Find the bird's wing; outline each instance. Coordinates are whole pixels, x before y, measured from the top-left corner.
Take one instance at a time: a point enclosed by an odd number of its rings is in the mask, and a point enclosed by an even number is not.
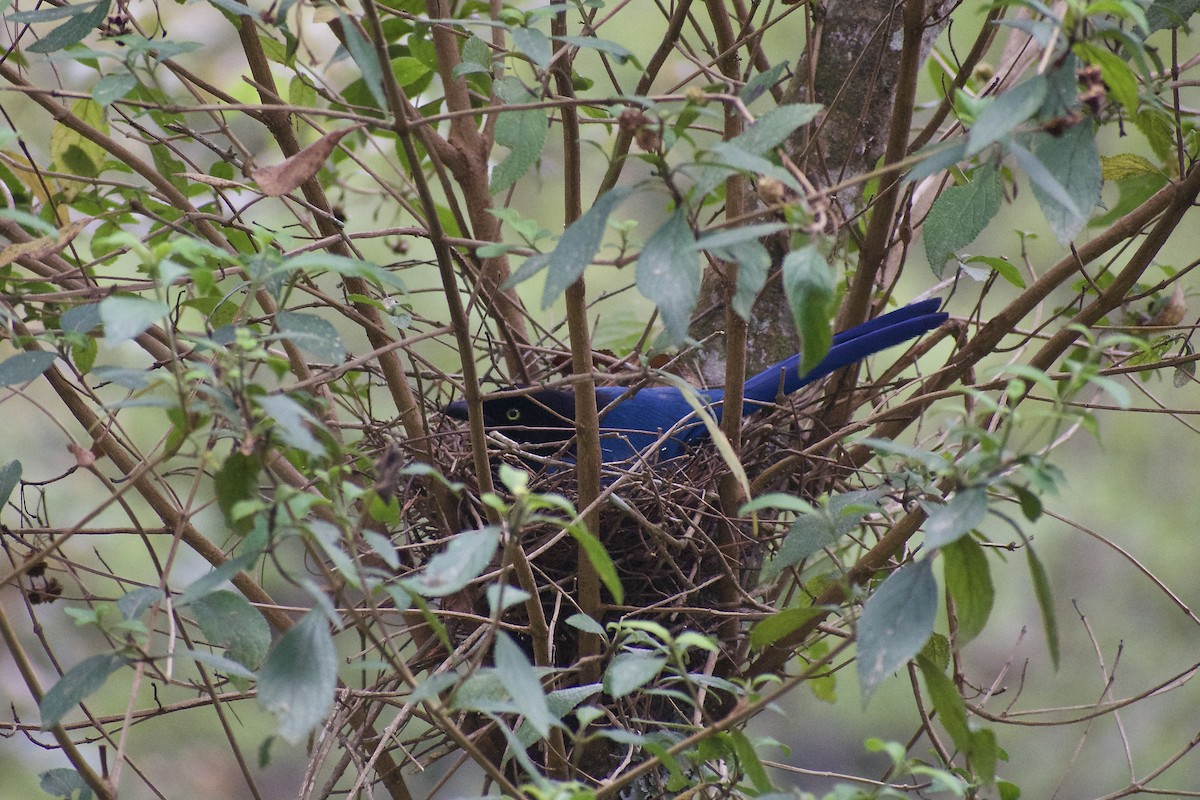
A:
[[[609,463],[628,460],[639,452],[646,456],[652,455],[647,451],[668,431],[678,428],[660,446],[657,458],[663,461],[681,455],[687,445],[706,435],[704,425],[695,416],[692,407],[677,388],[668,386],[644,388],[632,394],[622,387],[597,387],[597,404],[601,411],[601,445],[603,461]],[[721,392],[698,390],[701,402],[714,402],[720,400]],[[719,404],[712,409],[719,419]]]
[[[849,329],[834,337],[834,343],[827,355],[816,367],[804,374],[799,372],[801,357],[796,355],[774,365],[747,380],[744,391],[747,402],[744,413],[753,413],[759,405],[772,402],[781,389],[784,395],[791,394],[809,383],[885,349],[903,343],[939,326],[946,320],[948,314],[936,310],[941,303],[937,299],[911,305]]]

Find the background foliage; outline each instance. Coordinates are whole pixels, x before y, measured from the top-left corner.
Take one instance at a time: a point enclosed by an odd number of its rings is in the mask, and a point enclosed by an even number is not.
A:
[[[1111,463],[1133,457],[1137,443],[1113,444],[1101,418],[1153,414],[1154,436],[1191,432],[1193,365],[1187,298],[1189,212],[1200,190],[1192,85],[1191,0],[1064,2],[558,3],[532,8],[473,2],[58,4],[0,1],[6,47],[0,61],[0,282],[5,336],[0,371],[7,416],[0,480],[5,554],[0,609],[11,710],[5,748],[42,758],[36,781],[49,797],[166,797],[180,793],[180,761],[205,766],[195,796],[591,796],[1061,797],[1197,794],[1193,732],[1159,705],[1185,695],[1197,663],[1166,646],[1200,624],[1171,568],[1189,562],[1189,542],[1067,524],[1078,498],[1101,505],[1062,454],[1100,440]],[[748,419],[727,411],[710,445],[671,465],[601,465],[595,384],[724,383],[727,409],[739,407],[742,377],[797,350],[814,364],[836,330],[933,293],[945,299],[953,319],[909,350],[885,354]],[[482,394],[547,383],[576,389],[574,454],[532,452],[483,430]],[[797,724],[865,713],[868,757],[817,749],[824,725],[789,744]],[[1021,593],[1037,611],[1028,634],[1004,618]],[[1128,505],[1169,505],[1190,488],[1163,482],[1160,498],[1129,497]],[[472,411],[466,428],[444,418],[444,403],[462,396]],[[1061,769],[1035,770],[1045,752],[1061,753]],[[184,731],[187,743],[164,757],[162,743]]]

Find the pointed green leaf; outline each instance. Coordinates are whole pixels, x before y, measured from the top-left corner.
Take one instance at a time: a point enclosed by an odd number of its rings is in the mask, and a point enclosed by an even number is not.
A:
[[[478,530],[461,532],[452,538],[444,551],[434,556],[419,574],[403,581],[404,588],[426,597],[443,596],[457,591],[481,574],[491,561],[500,540],[498,528],[489,526]]]
[[[973,640],[984,628],[993,608],[995,591],[990,574],[990,569],[984,550],[975,539],[965,535],[941,550],[944,559],[943,570],[947,593],[953,598],[957,619],[957,641],[960,647]]]
[[[47,351],[25,351],[12,356],[0,363],[0,387],[26,383],[35,379],[44,373],[52,364],[57,357],[55,353]]]
[[[714,256],[737,264],[738,268],[736,289],[732,304],[734,310],[741,318],[749,320],[754,303],[766,282],[771,265],[771,256],[761,242],[756,240],[749,240],[711,250]]]
[[[361,74],[364,83],[379,108],[387,108],[387,103],[383,88],[382,69],[374,47],[363,36],[358,25],[354,24],[349,17],[336,6],[334,6],[341,23],[341,30],[344,36],[344,45]]]
[[[286,395],[267,395],[255,398],[254,402],[262,409],[271,424],[271,431],[285,444],[303,451],[312,456],[320,457],[326,455],[325,447],[311,432],[310,427],[319,425],[318,420],[302,405]]]
[[[601,541],[589,532],[584,524],[577,524],[568,526],[568,530],[582,548],[592,566],[615,602],[619,604],[623,602],[623,587],[614,563]]]
[[[1053,666],[1057,670],[1060,658],[1060,646],[1056,616],[1053,603],[1053,597],[1048,576],[1044,567],[1030,544],[1026,543],[1026,555],[1037,599],[1042,615],[1045,632]]]
[[[553,52],[553,45],[549,38],[541,31],[535,28],[520,27],[511,29],[511,34],[515,51],[529,58],[541,70],[548,68]]]
[[[643,686],[655,678],[666,664],[666,658],[646,651],[632,651],[618,654],[610,663],[604,674],[603,681],[605,692],[616,700]]]
[[[122,72],[107,75],[100,79],[92,88],[92,99],[101,106],[107,106],[123,97],[135,88],[138,84],[137,78],[132,73]]]
[[[29,53],[52,53],[78,43],[101,24],[108,13],[111,3],[107,0],[91,4],[85,4],[72,9],[75,13],[72,18],[26,48]]]
[[[677,343],[685,339],[700,289],[701,268],[694,248],[695,239],[684,209],[680,207],[648,240],[638,258],[636,278],[639,291],[658,306],[668,338],[667,344]]]
[[[1030,175],[1034,193],[1053,232],[1061,244],[1068,244],[1084,228],[1092,211],[1099,204],[1102,182],[1101,166],[1092,124],[1085,122],[1074,126],[1059,136],[1042,133],[1034,135],[1033,151],[1036,157],[1071,199],[1070,205],[1063,203],[1055,191],[1038,182]]]
[[[970,487],[958,491],[950,501],[941,505],[922,503],[928,514],[928,519],[925,525],[926,543],[931,548],[941,547],[950,544],[980,525],[986,516],[987,508],[987,495],[985,487]]]
[[[763,155],[781,144],[799,128],[812,121],[824,107],[819,104],[792,103],[777,107],[763,114],[745,131],[729,142],[752,154]]]
[[[1035,191],[1040,204],[1044,196],[1063,208],[1056,210],[1056,214],[1077,217],[1081,215],[1070,192],[1062,184],[1054,173],[1034,154],[1015,142],[1011,142],[1008,148],[1018,167],[1024,171]],[[1052,215],[1044,203],[1042,207],[1049,222]]]
[[[861,691],[865,702],[883,681],[919,652],[932,633],[937,614],[938,590],[930,560],[923,559],[906,564],[891,574],[866,602],[858,626],[858,673]]]
[[[322,723],[333,704],[337,678],[337,655],[325,613],[315,608],[303,616],[297,624],[283,635],[270,652],[260,673],[257,687],[259,704],[278,719],[278,734],[291,744],[297,744]]]
[[[168,312],[167,306],[162,302],[145,297],[129,295],[114,295],[101,300],[99,304],[100,317],[104,325],[105,337],[109,345],[114,346],[133,339],[164,318]]]
[[[7,503],[13,491],[19,483],[22,472],[22,466],[19,460],[13,460],[0,467],[0,507]]]
[[[971,127],[964,156],[968,158],[977,154],[990,145],[1009,135],[1012,131],[1035,115],[1041,108],[1047,92],[1047,79],[1041,75],[1036,75],[994,98],[984,108]]]
[[[828,353],[832,342],[831,319],[834,313],[834,276],[832,270],[815,245],[811,244],[785,254],[782,265],[782,278],[784,290],[798,331],[802,339],[802,358],[800,373],[806,373],[814,368]]]
[[[54,768],[39,774],[39,787],[45,792],[55,798],[62,798],[66,800],[93,800],[94,794],[81,775],[73,769],[65,768]]]
[[[547,308],[570,286],[579,279],[601,246],[609,217],[614,208],[633,191],[628,187],[619,187],[608,191],[597,200],[592,207],[566,229],[554,250],[549,255],[544,264],[548,271],[542,299],[543,308]]]
[[[495,143],[509,149],[510,153],[492,172],[489,188],[489,194],[495,194],[509,188],[534,165],[541,156],[549,126],[548,111],[540,109],[532,109],[517,111],[507,111],[502,109],[497,119],[495,129]],[[519,79],[509,76],[494,83],[494,90],[499,100],[506,104],[531,103],[538,99],[530,92]]]
[[[999,211],[1002,199],[1002,187],[998,171],[989,163],[976,169],[968,185],[951,187],[943,192],[932,205],[923,227],[925,250],[931,268],[938,277],[942,275],[945,264],[957,250],[973,242]]]
[[[63,675],[45,694],[40,701],[39,706],[43,729],[47,729],[59,723],[66,714],[88,696],[102,687],[110,675],[126,663],[126,659],[118,653],[101,653],[85,659]]]
[[[269,626],[262,614],[256,609],[240,594],[226,590],[220,590],[202,596],[189,606],[191,614],[195,617],[207,642],[214,647],[226,648],[224,656],[249,669],[256,669],[261,665],[270,645],[271,635]]]
[[[500,630],[496,635],[494,652],[496,673],[509,694],[516,709],[543,739],[556,721],[549,708],[545,692],[529,659],[508,634]]]
[[[337,364],[344,360],[346,352],[345,347],[333,325],[322,317],[305,313],[281,311],[276,316],[276,324],[282,336],[292,342],[306,353],[324,362]]]

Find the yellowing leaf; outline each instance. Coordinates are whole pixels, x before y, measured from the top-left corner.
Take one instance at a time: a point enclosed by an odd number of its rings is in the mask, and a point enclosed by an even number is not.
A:
[[[101,173],[106,157],[105,149],[63,123],[54,124],[50,137],[50,152],[56,169],[61,172],[86,178],[93,178]],[[104,107],[90,99],[81,99],[71,105],[72,114],[85,124],[103,135],[108,135],[109,128]],[[69,201],[85,189],[86,182],[64,182],[63,192]]]
[[[1105,180],[1120,180],[1131,177],[1162,172],[1154,164],[1144,157],[1127,153],[1114,156],[1101,156],[1102,176]]]
[[[71,223],[58,231],[58,235],[41,237],[28,242],[22,242],[11,244],[0,250],[0,267],[6,266],[23,257],[35,259],[41,259],[59,252],[76,237],[91,220],[83,219]]]

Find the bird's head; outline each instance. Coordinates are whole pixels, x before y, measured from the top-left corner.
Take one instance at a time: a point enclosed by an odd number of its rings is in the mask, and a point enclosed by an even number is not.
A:
[[[483,399],[484,428],[498,430],[509,438],[521,443],[539,444],[560,443],[570,438],[574,432],[575,399],[572,392],[548,389],[542,389],[509,396],[491,397]],[[462,420],[468,419],[468,407],[465,400],[457,400],[445,406],[445,413],[450,417]]]

